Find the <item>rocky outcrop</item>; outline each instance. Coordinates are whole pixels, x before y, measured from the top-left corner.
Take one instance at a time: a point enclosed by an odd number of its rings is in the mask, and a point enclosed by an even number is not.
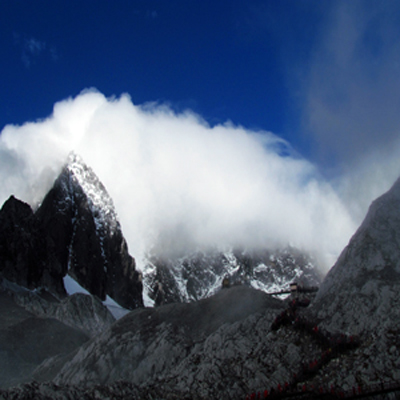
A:
[[[373,202],[365,219],[325,279],[310,310],[314,318],[320,321],[320,327],[333,331],[341,331],[353,335],[360,335],[362,345],[356,350],[351,359],[344,360],[336,370],[338,381],[364,384],[385,381],[400,381],[400,357],[399,348],[400,320],[399,316],[400,304],[400,180],[398,180],[388,192]]]
[[[365,220],[326,278],[309,308],[298,309],[293,305],[306,305],[309,301],[283,302],[270,298],[266,294],[244,286],[236,286],[222,290],[210,298],[187,304],[171,304],[152,309],[137,309],[114,324],[111,329],[84,345],[69,362],[59,369],[54,382],[66,390],[80,390],[91,395],[98,384],[99,399],[108,390],[116,392],[129,389],[136,397],[173,399],[180,398],[245,398],[246,394],[274,390],[304,390],[311,399],[314,391],[333,392],[337,395],[368,390],[368,385],[375,384],[382,388],[399,381],[399,311],[400,227],[400,185],[398,181],[389,192],[374,202]]]
[[[302,385],[312,383],[322,367],[335,369],[341,356],[336,350],[319,365],[315,361],[325,350],[312,329],[299,329],[291,324],[284,325],[278,330],[271,330],[272,323],[290,304],[272,298],[262,292],[241,286],[221,290],[216,296],[195,303],[185,304],[172,304],[151,309],[137,309],[117,322],[108,330],[84,345],[72,357],[51,359],[36,370],[35,379],[40,380],[52,379],[49,383],[23,385],[0,393],[4,398],[21,399],[26,397],[64,399],[83,397],[90,399],[106,399],[110,398],[175,399],[245,398],[247,394],[281,389],[302,391]],[[329,392],[331,383],[335,381],[335,375],[329,375],[324,389]]]
[[[96,297],[80,293],[76,293],[61,301],[59,305],[50,312],[47,315],[61,321],[67,325],[78,328],[91,336],[96,336],[110,327],[115,321],[115,319],[107,308]]]
[[[37,234],[37,226],[35,217],[31,207],[27,204],[11,196],[4,204],[0,211],[0,273],[8,279],[28,288],[34,288],[43,284],[46,279],[44,275],[45,265],[44,261],[43,244],[40,235]],[[51,282],[52,286],[62,293],[61,281],[56,282]]]
[[[271,329],[276,317],[293,309],[290,302],[277,300],[260,291],[243,286],[235,286],[221,291],[210,298],[189,304],[172,304],[151,309],[136,310],[114,324],[111,330],[83,346],[71,361],[65,364],[53,381],[62,387],[73,387],[86,388],[89,392],[93,386],[111,387],[121,380],[133,385],[140,398],[149,399],[153,398],[176,399],[245,398],[246,394],[281,388],[301,391],[304,383],[312,381],[319,370],[336,361],[347,350],[352,351],[354,346],[336,346],[328,344],[334,350],[328,353],[327,346],[315,332],[312,320],[296,325],[291,323],[276,329]],[[301,310],[297,310],[297,317],[306,320]],[[317,361],[327,353],[323,363]],[[325,391],[329,387],[325,381]],[[300,304],[309,304],[305,300]]]
[[[399,287],[400,283],[400,179],[388,192],[373,202],[364,221],[340,256],[338,260],[328,274],[321,286],[313,307],[318,316],[326,326],[336,327],[336,329],[346,329],[362,335],[385,326],[387,322],[396,323],[397,318],[391,318],[398,308],[400,297]]]

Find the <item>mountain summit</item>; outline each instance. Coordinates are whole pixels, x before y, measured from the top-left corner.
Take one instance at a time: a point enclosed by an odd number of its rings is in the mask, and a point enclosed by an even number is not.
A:
[[[1,225],[0,240],[0,248],[3,254],[9,255],[1,260],[2,266],[0,270],[6,278],[29,288],[44,287],[60,297],[66,296],[63,279],[68,275],[88,291],[102,300],[108,295],[123,307],[130,309],[142,306],[142,286],[140,277],[135,267],[135,260],[129,255],[126,242],[122,234],[112,200],[96,175],[77,155],[71,154],[66,164],[52,187],[35,213],[27,205],[12,197],[4,205],[0,213],[0,221],[6,221]]]

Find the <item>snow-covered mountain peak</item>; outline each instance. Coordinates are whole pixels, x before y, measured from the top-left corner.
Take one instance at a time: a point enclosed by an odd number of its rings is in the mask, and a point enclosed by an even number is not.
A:
[[[113,201],[102,183],[92,169],[84,163],[83,159],[78,155],[72,152],[69,156],[64,170],[64,174],[68,175],[68,178],[75,182],[80,186],[87,197],[89,206],[95,218],[96,225],[99,229],[104,228],[111,233],[117,228],[119,224]]]
[[[63,284],[62,279],[67,273],[86,290],[104,301],[107,295],[124,307],[132,309],[142,305],[142,286],[134,258],[130,255],[118,221],[113,202],[106,189],[92,169],[88,167],[78,155],[71,154],[51,189],[45,197],[41,205],[35,213],[35,218],[39,227],[38,231],[47,245],[48,256],[51,260],[50,267],[57,270],[56,279],[59,287]],[[65,286],[57,289],[65,296]]]

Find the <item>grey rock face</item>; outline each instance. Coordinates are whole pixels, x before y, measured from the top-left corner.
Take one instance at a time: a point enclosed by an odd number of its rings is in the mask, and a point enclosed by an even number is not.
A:
[[[239,305],[245,297],[238,290],[252,290],[242,286],[224,290],[209,299],[189,304],[172,304],[149,310],[138,310],[116,323],[108,333],[84,346],[74,359],[69,362],[56,378],[58,383],[100,383],[108,385],[119,377],[133,383],[140,393],[151,393],[161,398],[174,398],[173,393],[182,398],[197,398],[240,397],[288,382],[301,388],[304,383],[329,390],[331,386],[345,390],[380,382],[392,382],[399,379],[400,360],[398,339],[400,330],[399,305],[399,278],[400,184],[398,181],[389,192],[373,203],[365,220],[326,278],[309,310],[301,311],[299,316],[308,321],[302,329],[291,323],[271,332],[271,324],[277,314],[281,313],[283,303],[265,304],[265,308],[252,307],[252,311],[245,307],[247,317],[221,321],[208,330],[211,321],[219,316],[217,304],[224,304],[224,312],[229,314],[229,300],[219,303],[223,296],[231,296]],[[328,353],[330,344],[341,343],[344,337],[347,344],[354,336],[358,346],[333,348],[333,353]],[[316,327],[331,339],[326,343],[318,337]],[[205,314],[214,316],[207,322],[193,316]],[[301,378],[294,381],[294,374]],[[191,310],[191,318],[185,310]]]
[[[338,329],[347,329],[359,334],[370,332],[380,326],[384,326],[387,319],[393,323],[396,318],[390,318],[400,298],[398,290],[400,279],[400,181],[397,181],[391,190],[373,202],[364,221],[340,256],[338,260],[328,274],[320,288],[319,292],[313,306],[319,317],[324,320],[324,324],[334,326]]]
[[[400,181],[398,180],[388,192],[373,202],[365,219],[325,279],[310,310],[326,329],[346,332],[359,335],[362,340],[362,345],[355,353],[353,359],[341,365],[342,371],[338,375],[345,384],[347,378],[363,383],[384,380],[391,381],[399,379],[400,360],[398,351],[400,326],[399,312],[400,308]]]
[[[269,253],[262,254],[230,253],[200,254],[178,260],[181,273],[176,276],[173,263],[161,267],[161,260],[153,260],[155,274],[164,268],[170,275],[156,277],[169,285],[177,300],[190,302],[161,305],[156,308],[142,308],[136,309],[67,355],[57,355],[44,361],[36,370],[35,377],[52,380],[46,383],[32,383],[0,393],[3,398],[76,398],[105,399],[110,398],[179,399],[244,398],[247,394],[286,385],[293,389],[301,389],[303,385],[330,391],[331,387],[351,391],[358,386],[365,388],[372,383],[400,381],[400,372],[400,184],[398,180],[391,190],[373,203],[366,218],[325,279],[309,308],[294,311],[288,303],[274,299],[263,292],[243,285],[222,289],[210,297],[199,301],[193,300],[205,295],[203,281],[210,287],[222,285],[215,277],[227,270],[230,278],[259,283],[264,274],[278,270],[299,281],[295,267],[294,278],[289,274],[292,265],[299,265],[299,260],[288,252],[279,256]],[[4,319],[7,329],[19,322],[26,310]],[[316,285],[311,278],[304,283]],[[207,271],[199,267],[212,266]],[[76,300],[76,305],[82,308],[82,303]]]
[[[110,312],[96,297],[79,293],[76,293],[62,300],[52,313],[48,315],[61,321],[67,325],[78,328],[92,336],[97,335],[104,331],[108,328],[116,321]]]
[[[322,351],[322,346],[308,333],[286,325],[277,331],[271,331],[272,321],[287,307],[287,303],[275,299],[262,292],[243,286],[238,286],[223,290],[210,298],[193,303],[164,305],[157,308],[136,310],[114,324],[111,329],[83,346],[70,361],[66,363],[53,382],[63,387],[72,387],[90,390],[96,383],[109,388],[121,380],[133,384],[140,398],[148,399],[153,398],[174,399],[179,398],[204,399],[225,397],[230,398],[245,398],[246,394],[284,386],[285,382],[292,388],[301,387],[303,366],[318,357]],[[296,373],[300,379],[293,378]]]

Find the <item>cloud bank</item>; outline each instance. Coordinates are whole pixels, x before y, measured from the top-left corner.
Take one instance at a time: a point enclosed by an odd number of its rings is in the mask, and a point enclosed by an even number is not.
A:
[[[321,179],[312,164],[294,154],[287,143],[270,132],[254,132],[228,123],[211,127],[199,116],[191,112],[176,114],[168,106],[156,104],[133,105],[128,95],[107,99],[99,92],[92,90],[55,104],[53,114],[47,119],[18,126],[6,125],[0,136],[0,171],[1,177],[0,202],[4,202],[12,193],[33,205],[40,201],[53,182],[70,151],[75,151],[93,168],[113,198],[131,254],[138,258],[154,244],[164,249],[179,251],[188,246],[237,245],[257,247],[270,247],[291,244],[323,256],[324,267],[329,267],[356,228],[347,211],[329,184]]]

